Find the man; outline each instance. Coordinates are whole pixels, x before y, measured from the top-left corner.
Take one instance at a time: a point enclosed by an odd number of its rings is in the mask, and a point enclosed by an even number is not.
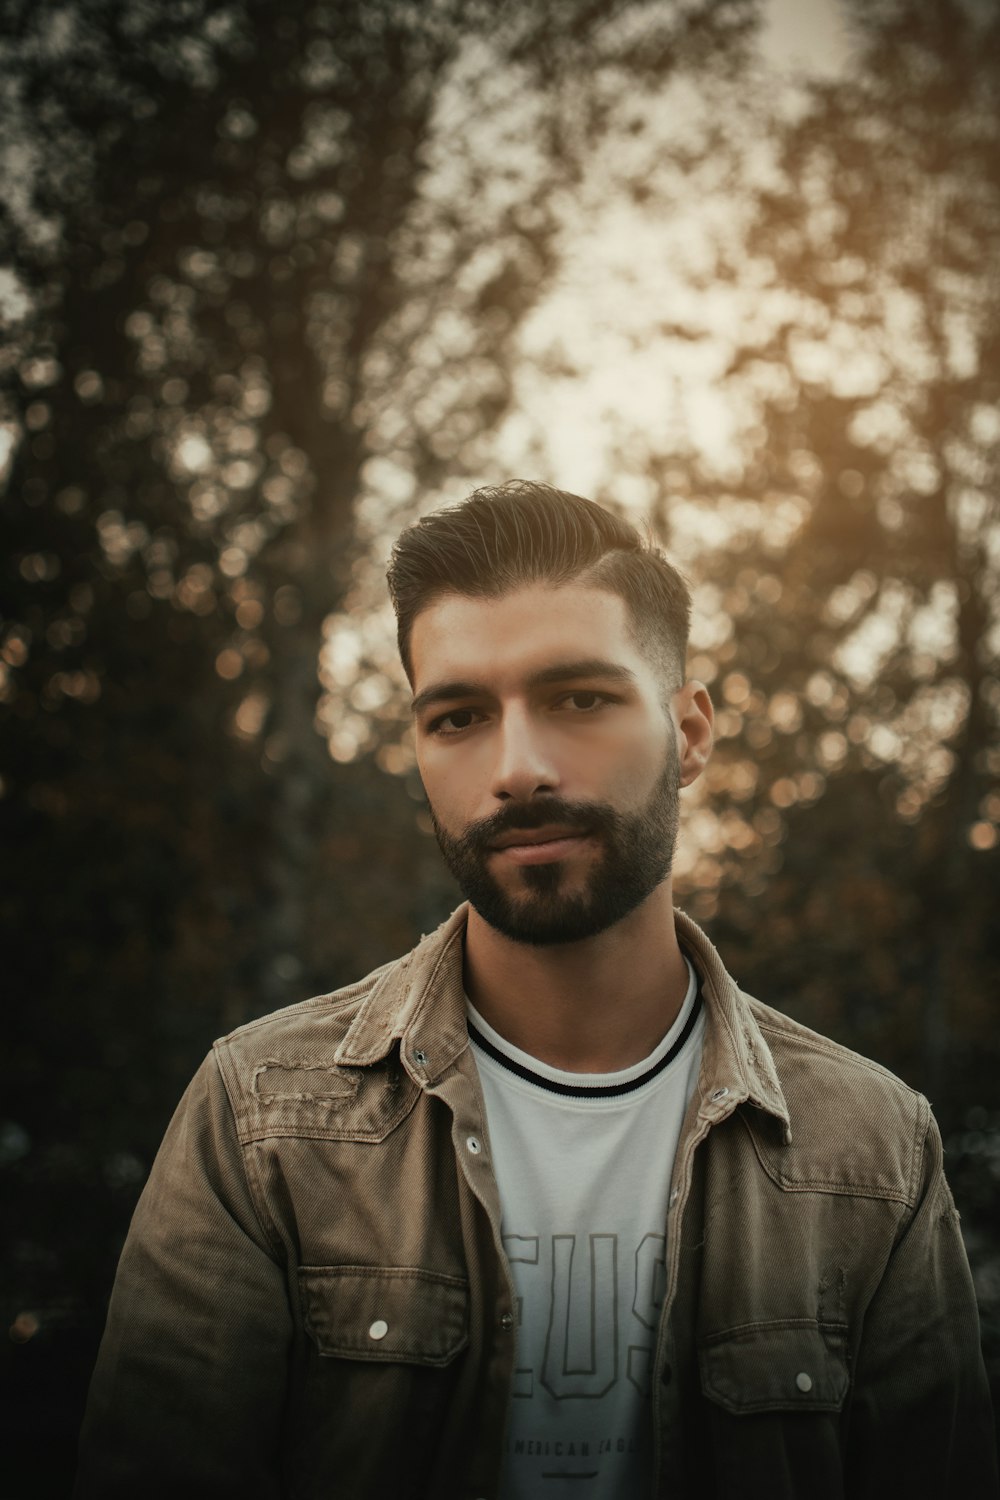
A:
[[[679,792],[702,772],[712,745],[712,706],[705,687],[683,677],[689,602],[683,579],[634,529],[583,498],[520,482],[427,517],[400,537],[388,575],[413,702],[418,760],[441,849],[470,902],[408,955],[356,984],[250,1024],[217,1043],[172,1121],[125,1246],[83,1435],[78,1496],[428,1497],[432,1500],[764,1496],[771,1500],[996,1495],[995,1454],[970,1276],[928,1103],[886,1072],[740,993],[702,931],[672,906],[671,875]]]

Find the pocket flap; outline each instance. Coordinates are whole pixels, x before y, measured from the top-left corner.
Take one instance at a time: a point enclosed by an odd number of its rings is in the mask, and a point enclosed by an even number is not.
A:
[[[802,1319],[734,1329],[707,1339],[698,1352],[703,1393],[733,1414],[767,1411],[839,1411],[849,1386],[843,1329],[821,1329],[817,1324]]]
[[[464,1279],[417,1268],[347,1267],[301,1267],[298,1274],[306,1329],[322,1355],[363,1360],[445,1366],[468,1344],[468,1284]]]

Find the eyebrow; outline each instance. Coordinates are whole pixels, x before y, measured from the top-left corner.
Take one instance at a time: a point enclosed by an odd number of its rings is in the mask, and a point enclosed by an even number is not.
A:
[[[528,688],[546,686],[579,679],[596,677],[627,684],[635,684],[637,680],[634,673],[622,664],[598,658],[586,658],[572,661],[552,664],[532,674],[527,680]],[[453,680],[430,685],[413,698],[411,708],[412,714],[417,715],[431,705],[450,702],[470,697],[491,696],[487,685],[469,680]]]

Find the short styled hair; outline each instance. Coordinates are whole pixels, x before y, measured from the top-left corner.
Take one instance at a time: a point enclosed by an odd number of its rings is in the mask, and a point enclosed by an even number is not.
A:
[[[394,546],[387,575],[389,590],[397,620],[397,639],[403,666],[412,685],[411,633],[416,616],[446,594],[457,594],[472,598],[497,598],[530,583],[579,584],[606,589],[624,599],[636,643],[659,669],[671,691],[682,684],[691,611],[690,593],[685,580],[657,546],[643,537],[633,525],[589,500],[540,482],[517,480],[501,485],[481,487],[460,504],[427,514],[402,532]]]

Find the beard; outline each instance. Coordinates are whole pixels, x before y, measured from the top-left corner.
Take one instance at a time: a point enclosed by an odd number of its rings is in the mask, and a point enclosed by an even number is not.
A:
[[[608,929],[638,907],[667,875],[672,865],[679,818],[679,770],[675,747],[671,745],[666,764],[648,800],[638,812],[625,814],[607,804],[568,801],[554,796],[533,798],[529,803],[507,804],[492,817],[469,825],[458,837],[445,831],[429,808],[441,853],[464,896],[483,919],[504,936],[516,942],[541,946],[581,941]],[[521,890],[507,891],[488,868],[494,842],[503,834],[553,824],[566,825],[593,838],[601,847],[581,889],[566,891],[564,861],[518,867],[515,875]]]

